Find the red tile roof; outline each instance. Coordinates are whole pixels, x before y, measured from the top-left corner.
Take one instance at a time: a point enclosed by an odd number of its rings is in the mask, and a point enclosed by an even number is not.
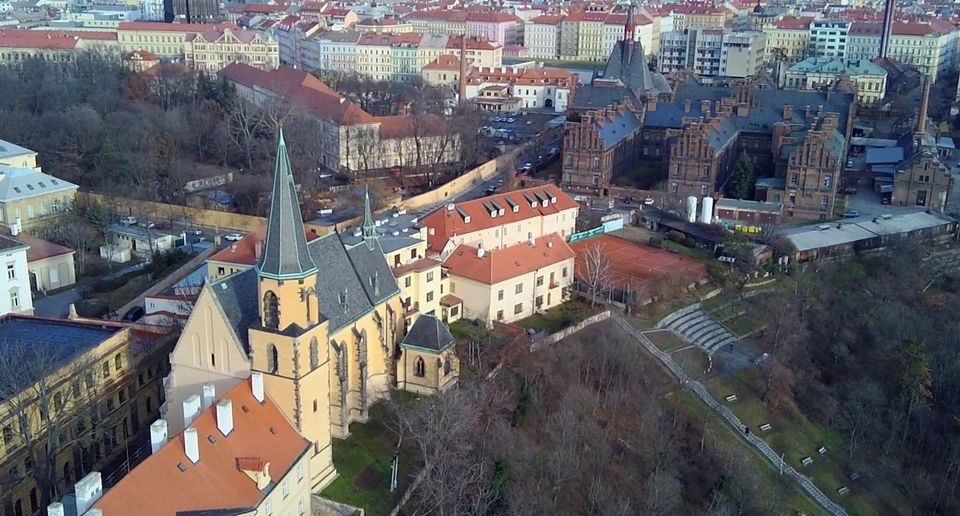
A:
[[[481,67],[472,69],[468,75],[467,80],[469,84],[480,84],[488,82],[508,83],[518,85],[554,85],[561,88],[574,86],[579,80],[579,76],[565,69],[551,68],[526,68],[516,69],[508,67],[497,67],[493,68]]]
[[[237,27],[231,23],[209,24],[197,24],[150,22],[121,22],[118,26],[118,30],[123,31],[146,31],[169,32],[177,32],[192,33],[212,31],[222,31],[223,28],[231,28],[236,29]]]
[[[556,25],[560,23],[564,18],[564,16],[558,15],[542,15],[531,19],[530,23],[549,25]]]
[[[423,67],[424,70],[431,70],[435,69],[440,70],[458,70],[460,65],[460,60],[455,56],[447,54],[438,57],[436,60],[432,61]]]
[[[798,30],[808,30],[813,20],[813,17],[802,17],[798,18],[794,17],[785,17],[775,23],[775,27],[779,29]]]
[[[499,43],[494,42],[474,36],[467,36],[466,47],[469,50],[494,50],[500,47]],[[448,39],[446,47],[448,49],[460,49],[461,41],[462,36],[456,35],[451,35]]]
[[[19,233],[14,239],[30,246],[27,252],[27,258],[28,262],[32,262],[58,256],[75,253],[73,249],[44,240],[30,235],[26,233]]]
[[[373,122],[380,124],[379,128],[379,132],[381,139],[387,139],[413,137],[419,133],[419,136],[433,136],[442,134],[447,131],[447,125],[445,120],[438,116],[431,114],[423,114],[416,121],[414,116],[405,115],[373,117]]]
[[[490,285],[496,284],[542,268],[576,258],[575,254],[560,235],[552,234],[535,239],[534,246],[527,243],[521,243],[499,250],[485,251],[481,258],[478,248],[460,244],[447,258],[443,265],[449,269],[450,274],[470,279]]]
[[[422,219],[421,223],[428,228],[428,247],[435,252],[441,252],[448,241],[452,237],[533,218],[558,213],[562,211],[579,207],[578,203],[557,187],[551,186],[541,186],[498,194],[451,205],[455,209],[441,208],[431,213]],[[493,203],[503,208],[505,213],[492,218],[485,204],[492,207]],[[550,202],[551,194],[556,199],[556,203]],[[542,202],[543,198],[548,201],[545,208]],[[513,211],[512,205],[517,205],[517,212]],[[470,217],[470,223],[466,222],[464,216]],[[532,207],[532,201],[536,202],[536,207]]]
[[[234,429],[226,437],[217,428],[215,406],[207,407],[189,427],[197,429],[200,461],[194,465],[185,454],[183,434],[171,438],[169,442],[126,475],[93,505],[107,515],[134,514],[141,516],[184,514],[190,511],[257,507],[265,497],[251,478],[238,467],[238,459],[255,457],[270,464],[269,475],[274,483],[278,483],[310,448],[311,444],[300,436],[277,406],[268,396],[262,405],[253,397],[249,379],[241,382],[221,397],[232,402]]]
[[[882,33],[883,26],[881,23],[853,22],[849,31],[848,34],[853,35],[877,35]]]
[[[79,38],[56,31],[39,31],[15,29],[0,30],[0,48],[14,48],[35,49],[58,50],[71,50],[75,48],[79,40]]]
[[[262,246],[265,240],[266,232],[266,226],[244,236],[240,241],[234,242],[229,246],[213,255],[208,259],[215,261],[240,265],[246,265],[251,266],[256,265],[258,258],[256,255],[256,247],[258,243]],[[319,237],[313,231],[305,231],[307,242],[311,241]]]
[[[392,268],[394,276],[398,278],[408,273],[416,271],[417,272],[427,270],[440,265],[440,262],[431,258],[423,258],[404,265]]]
[[[310,74],[286,66],[270,71],[264,71],[243,63],[232,63],[218,72],[222,76],[232,81],[248,87],[266,90],[297,104],[318,118],[331,120],[343,125],[373,122],[373,117],[364,111],[358,106],[340,95]]]
[[[419,45],[423,37],[422,33],[416,33],[410,32],[408,33],[389,34],[369,33],[362,34],[359,39],[358,45],[390,46],[403,44],[414,45]]]

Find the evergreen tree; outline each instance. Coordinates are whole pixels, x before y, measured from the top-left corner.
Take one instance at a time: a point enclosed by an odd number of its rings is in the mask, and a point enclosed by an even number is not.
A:
[[[749,156],[743,151],[738,159],[727,187],[727,194],[738,199],[752,199],[753,189],[757,178],[753,163]]]

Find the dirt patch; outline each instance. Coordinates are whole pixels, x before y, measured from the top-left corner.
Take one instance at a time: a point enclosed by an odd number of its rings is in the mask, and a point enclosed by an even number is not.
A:
[[[383,477],[382,473],[374,469],[367,467],[357,476],[354,482],[355,487],[362,490],[368,490],[368,491],[376,489]]]

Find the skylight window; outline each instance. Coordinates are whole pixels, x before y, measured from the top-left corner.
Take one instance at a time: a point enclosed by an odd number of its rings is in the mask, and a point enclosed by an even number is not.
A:
[[[28,184],[26,185],[29,190],[33,191],[34,189],[33,185],[32,184]]]
[[[14,191],[17,193],[22,193],[21,189],[18,187],[14,187]]]

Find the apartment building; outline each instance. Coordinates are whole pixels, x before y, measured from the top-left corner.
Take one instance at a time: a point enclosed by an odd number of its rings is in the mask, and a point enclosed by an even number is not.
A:
[[[390,212],[374,215],[370,207],[368,191],[364,199],[364,219],[360,226],[342,233],[341,239],[347,249],[370,242],[372,238],[376,238],[392,271],[399,289],[406,324],[409,328],[422,315],[434,316],[446,324],[462,318],[462,301],[450,294],[449,279],[437,256],[428,250],[426,226],[421,223],[417,215],[403,212]]]
[[[880,52],[880,41],[883,29],[883,25],[879,23],[863,22],[853,22],[848,33],[847,51],[846,54],[848,60],[864,60],[869,61],[879,56]]]
[[[519,108],[550,109],[560,112],[565,112],[579,82],[579,75],[566,70],[540,67],[505,67],[493,68],[473,67],[467,77],[466,94],[468,99],[476,99],[483,96],[484,90],[491,87],[507,87],[510,97],[519,99]]]
[[[78,189],[77,185],[49,175],[35,168],[23,168],[0,165],[0,224],[9,231],[16,227],[20,230],[30,230],[44,223],[64,210],[72,204]]]
[[[374,33],[399,33],[414,32],[413,25],[408,22],[400,20],[392,16],[385,16],[378,19],[372,18],[367,18],[359,20],[353,27],[355,31],[363,33],[373,32]]]
[[[813,21],[813,17],[784,17],[776,22],[774,26],[762,29],[766,39],[764,53],[765,58],[768,62],[779,61],[790,63],[798,62],[806,57],[810,46],[810,26]]]
[[[481,12],[457,10],[431,10],[429,11],[415,11],[403,17],[403,22],[410,24],[415,32],[449,35],[465,35],[495,42],[502,47],[508,45],[523,42],[518,37],[521,31],[523,21],[511,14],[500,12]]]
[[[651,7],[645,7],[642,13],[651,17],[671,16],[673,20],[673,30],[683,32],[681,31],[692,29],[725,30],[728,24],[728,12],[725,8],[709,4],[686,4],[672,3],[663,5],[657,8]]]
[[[117,484],[100,496],[94,495],[90,507],[105,516],[128,514],[182,514],[223,511],[253,516],[289,515],[294,516],[311,514],[311,443],[304,439],[268,391],[263,374],[256,372],[218,397],[212,384],[205,385],[184,402],[184,431],[168,437],[170,426],[163,418],[150,425],[152,453]],[[84,491],[86,478],[77,487],[78,494]],[[86,505],[90,497],[76,499]],[[103,489],[93,489],[99,495]]]
[[[215,72],[232,63],[244,63],[263,70],[271,70],[277,68],[280,62],[279,45],[275,37],[270,34],[240,29],[228,24],[173,24],[149,22],[126,22],[119,25],[117,35],[121,51],[125,54],[143,51],[149,52],[162,59],[179,61],[198,70]]]
[[[809,41],[809,56],[845,59],[849,32],[853,22],[836,19],[820,19],[811,21]]]
[[[150,452],[149,424],[159,416],[159,408],[165,397],[162,380],[168,369],[167,357],[174,339],[165,329],[124,325],[107,321],[81,321],[42,319],[19,315],[7,315],[0,318],[0,343],[7,367],[17,366],[17,372],[5,371],[4,376],[18,375],[26,388],[19,392],[5,391],[0,406],[0,426],[3,444],[0,448],[0,504],[7,515],[38,514],[48,502],[48,488],[41,485],[31,464],[51,464],[49,480],[58,493],[68,492],[75,482],[92,471],[104,471],[113,482],[125,473],[120,464],[136,465]]]
[[[461,71],[461,64],[459,59],[451,55],[443,55],[423,67],[421,75],[425,83],[434,86],[445,86],[454,87],[458,84]]]
[[[563,16],[557,15],[544,15],[533,18],[525,24],[523,45],[527,48],[530,57],[536,59],[559,59],[560,53],[560,39]]]
[[[662,34],[659,65],[662,73],[670,73],[689,69],[703,77],[726,77],[743,78],[755,76],[763,71],[763,60],[765,45],[765,35],[760,32],[740,32],[726,33],[720,30],[704,29],[696,29],[683,32],[674,31]]]
[[[558,305],[565,300],[567,290],[572,283],[575,263],[575,254],[560,234],[552,233],[519,243],[491,250],[477,245],[460,244],[454,248],[443,263],[450,276],[451,293],[464,300],[464,317],[490,324],[494,321],[509,322],[518,320]]]
[[[447,257],[457,245],[466,245],[491,251],[504,248],[536,238],[555,233],[564,238],[574,233],[579,204],[557,187],[533,187],[448,205],[424,217],[421,222],[427,227],[428,235],[427,239],[429,251],[439,254],[442,259]]]
[[[855,88],[857,101],[863,104],[878,102],[884,98],[886,90],[887,72],[878,66],[867,60],[845,60],[826,58],[809,57],[793,65],[784,72],[779,81],[779,88],[800,89],[816,89],[831,86],[841,80],[843,75],[848,80],[852,82]]]
[[[92,51],[119,52],[116,33],[99,31],[37,30],[13,29],[0,29],[0,64],[16,63],[34,57],[38,57],[50,62],[67,62],[73,60],[75,55],[84,51]]]
[[[0,261],[5,269],[5,273],[0,278],[0,288],[3,293],[0,297],[0,316],[13,313],[17,314],[32,315],[34,309],[33,304],[27,254],[29,245],[16,239],[16,230],[14,237],[0,236]]]

